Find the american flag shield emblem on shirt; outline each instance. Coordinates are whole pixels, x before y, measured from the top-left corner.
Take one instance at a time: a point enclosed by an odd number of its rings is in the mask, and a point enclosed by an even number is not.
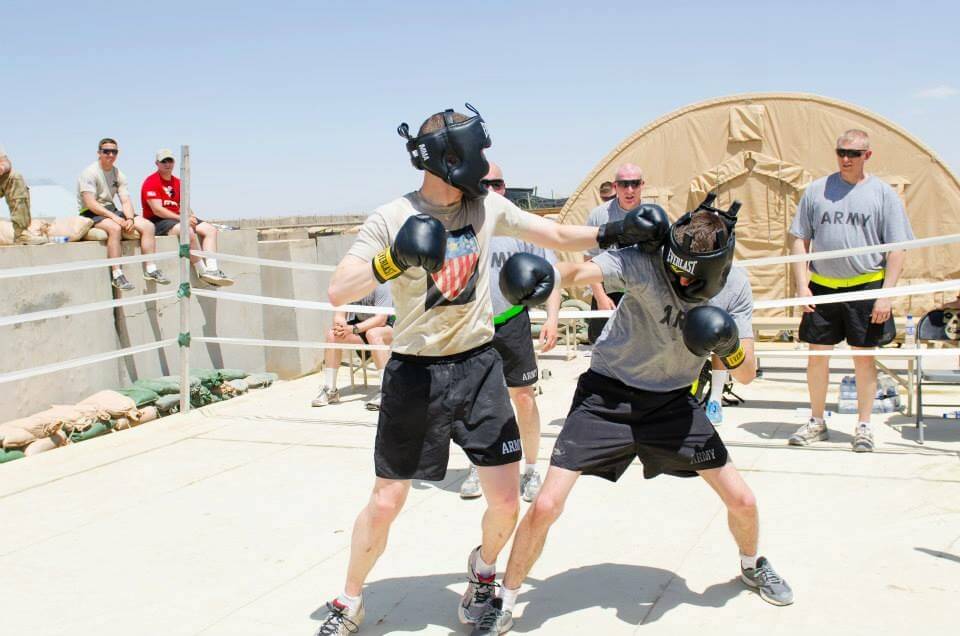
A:
[[[460,305],[474,301],[480,248],[478,240],[472,226],[469,225],[461,229],[448,232],[446,251],[446,258],[443,268],[429,277],[425,305],[425,309],[447,305]]]

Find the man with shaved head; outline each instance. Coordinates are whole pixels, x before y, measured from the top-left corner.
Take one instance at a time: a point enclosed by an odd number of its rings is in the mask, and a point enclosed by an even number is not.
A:
[[[590,211],[586,225],[598,227],[609,222],[621,221],[627,213],[639,207],[641,203],[641,189],[644,182],[642,170],[638,165],[627,163],[620,166],[616,173],[614,184],[616,196]],[[623,296],[623,289],[607,289],[602,283],[590,284],[593,297],[591,304],[592,309],[613,310]],[[602,332],[608,319],[602,318],[588,319],[588,339],[593,344]],[[590,260],[605,250],[599,248],[588,250],[585,254],[585,260]]]

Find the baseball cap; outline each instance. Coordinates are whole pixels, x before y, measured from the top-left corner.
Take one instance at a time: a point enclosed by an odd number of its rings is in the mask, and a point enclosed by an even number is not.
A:
[[[156,161],[162,161],[165,159],[177,159],[173,153],[170,149],[163,148],[157,151],[156,156]]]

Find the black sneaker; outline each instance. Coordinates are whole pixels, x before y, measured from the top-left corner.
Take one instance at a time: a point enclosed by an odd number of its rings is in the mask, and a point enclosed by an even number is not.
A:
[[[474,628],[471,632],[471,636],[498,636],[509,631],[513,627],[512,611],[502,609],[502,598],[494,598],[486,607],[485,611],[477,621]]]
[[[171,281],[165,276],[161,270],[157,269],[152,272],[148,271],[144,273],[145,280],[152,281],[158,284],[164,285],[168,285]]]
[[[112,285],[119,290],[124,291],[131,291],[135,289],[134,285],[128,281],[124,274],[120,274],[119,276],[113,277],[112,281]]]

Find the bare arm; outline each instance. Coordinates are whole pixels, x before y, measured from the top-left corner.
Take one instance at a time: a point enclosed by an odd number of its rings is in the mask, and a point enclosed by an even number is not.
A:
[[[906,250],[892,251],[887,254],[883,288],[889,288],[895,287],[904,267],[906,256]]]
[[[123,217],[109,210],[96,199],[94,193],[90,192],[82,192],[82,197],[85,208],[97,215],[112,219],[120,223],[124,221]]]
[[[557,267],[562,276],[561,286],[566,288],[597,284],[602,283],[603,278],[603,274],[599,266],[592,262],[587,262],[583,263],[558,263]]]
[[[347,304],[364,297],[375,289],[378,283],[373,273],[371,262],[348,254],[341,260],[331,279],[328,289],[328,296],[330,303],[336,306]]]
[[[128,219],[133,219],[135,216],[135,210],[131,201],[129,195],[121,195],[120,198],[124,217]]]
[[[804,261],[800,262],[791,263],[791,268],[796,286],[797,291],[808,288],[809,284],[809,262]],[[810,241],[802,239],[792,234],[788,234],[789,240],[789,250],[791,255],[800,255],[808,253]]]
[[[175,220],[179,219],[179,215],[163,207],[161,199],[148,199],[147,202],[151,210],[157,217]]]
[[[599,228],[591,226],[568,225],[552,222],[532,214],[529,225],[520,235],[519,238],[543,247],[563,251],[578,252],[597,247],[597,239]]]
[[[735,369],[730,370],[731,377],[741,384],[748,384],[754,380],[756,376],[757,361],[756,361],[753,338],[741,339],[741,343],[745,356],[743,363]],[[725,370],[726,368],[715,353],[711,360],[711,367],[715,370]]]

